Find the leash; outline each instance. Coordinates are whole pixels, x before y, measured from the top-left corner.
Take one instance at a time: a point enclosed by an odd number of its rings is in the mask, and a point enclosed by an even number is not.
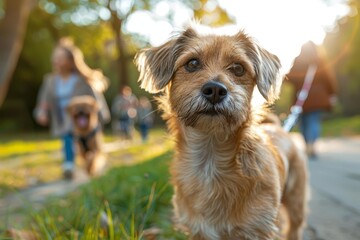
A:
[[[297,121],[303,110],[303,105],[308,96],[309,91],[312,85],[317,68],[318,67],[314,64],[310,64],[308,68],[305,76],[303,85],[297,97],[296,103],[290,108],[290,113],[286,120],[285,118],[283,129],[288,132],[293,128]]]

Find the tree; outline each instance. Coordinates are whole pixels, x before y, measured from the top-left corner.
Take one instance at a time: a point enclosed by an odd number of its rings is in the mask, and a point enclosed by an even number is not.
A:
[[[123,86],[130,85],[129,66],[130,59],[128,49],[129,43],[126,38],[126,35],[123,30],[124,29],[124,25],[131,14],[135,13],[136,11],[143,10],[151,11],[151,8],[162,0],[132,0],[134,1],[126,0],[109,0],[106,7],[110,11],[111,15],[110,19],[108,20],[112,29],[114,33],[115,38],[115,42],[118,55],[117,63],[118,81],[119,88],[122,88]]]
[[[23,47],[8,90],[6,98],[0,110],[0,127],[1,131],[9,131],[23,129],[30,129],[38,126],[33,121],[32,115],[39,89],[45,74],[51,71],[51,53],[59,38],[65,36],[71,36],[76,44],[83,51],[86,61],[91,67],[102,69],[111,80],[116,79],[116,75],[113,64],[115,57],[115,50],[111,47],[111,53],[107,56],[104,46],[106,42],[114,39],[111,29],[106,22],[96,22],[92,24],[82,25],[73,23],[67,15],[72,12],[78,4],[74,1],[67,1],[57,0],[47,1],[42,0],[35,4],[28,19],[27,28],[23,43]],[[106,93],[110,99],[112,89]]]
[[[131,7],[130,7],[128,11],[124,13],[115,7],[118,2],[122,2],[118,0],[112,0],[114,1],[109,1],[107,7],[111,13],[110,24],[114,33],[115,37],[115,41],[118,53],[117,66],[118,75],[119,79],[119,89],[129,84],[129,79],[127,59],[127,54],[126,49],[127,49],[123,34],[123,24],[129,16],[135,10],[136,6],[133,0]]]
[[[118,91],[118,87],[129,85],[133,86],[135,94],[145,94],[136,84],[138,73],[132,60],[137,50],[148,45],[148,39],[140,33],[129,32],[125,27],[130,16],[138,11],[146,11],[158,21],[168,21],[171,25],[174,21],[173,16],[178,9],[171,7],[166,16],[159,17],[153,10],[159,2],[174,4],[173,0],[78,0],[74,1],[54,0],[0,0],[1,9],[3,1],[10,2],[12,6],[16,5],[18,11],[24,7],[19,1],[23,2],[34,1],[35,3],[28,20],[26,33],[24,38],[23,47],[8,91],[8,95],[0,111],[0,129],[10,131],[22,129],[30,129],[37,126],[33,121],[32,114],[36,101],[37,94],[44,75],[51,70],[50,55],[59,38],[65,36],[71,36],[78,47],[83,51],[86,61],[91,67],[102,69],[111,82],[111,86],[106,93],[106,98],[110,101]],[[205,18],[213,12],[219,16],[225,16],[223,11],[219,11],[217,1],[213,0],[201,1],[201,5],[198,1],[186,0],[176,0],[189,9],[196,9],[198,18]],[[210,21],[203,22],[212,26],[216,22],[223,21],[224,17],[216,17]],[[1,59],[0,72],[4,67],[3,62],[7,60],[2,51],[0,54]],[[11,24],[6,26],[16,28],[21,25],[11,20]],[[0,31],[0,42],[4,40],[3,36],[9,37]],[[4,23],[6,18],[0,16],[0,20]],[[8,47],[2,47],[3,51],[11,49]],[[5,10],[6,16],[9,11],[7,6]],[[210,9],[206,2],[212,3]],[[201,8],[207,8],[202,14]],[[5,89],[1,85],[1,90]]]
[[[5,0],[5,17],[1,20],[0,25],[0,94],[0,106],[1,106],[6,95],[11,79],[12,75],[14,71],[21,51],[25,34],[28,18],[31,10],[34,5],[35,1],[33,0],[20,0],[16,1],[12,0]]]

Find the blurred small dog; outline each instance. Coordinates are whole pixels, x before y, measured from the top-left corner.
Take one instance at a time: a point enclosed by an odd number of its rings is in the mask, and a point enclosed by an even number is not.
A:
[[[161,46],[143,50],[134,58],[140,72],[141,86],[151,93],[166,92],[159,99],[169,127],[176,140],[175,156],[171,166],[171,173],[175,192],[173,199],[176,220],[189,231],[193,239],[240,239],[259,240],[279,238],[302,239],[302,233],[306,215],[307,172],[305,155],[297,149],[287,133],[283,131],[276,121],[263,120],[260,113],[254,109],[251,102],[255,85],[268,103],[272,103],[278,96],[282,80],[279,72],[281,66],[278,58],[261,47],[250,37],[241,31],[234,35],[220,35],[213,32],[203,33],[194,27],[190,27]],[[289,228],[286,237],[279,234],[284,220],[288,221]],[[287,209],[288,217],[281,216],[280,209],[281,205]]]
[[[74,97],[70,102],[68,106],[67,111],[71,118],[73,123],[73,132],[77,140],[78,146],[80,153],[81,157],[85,160],[86,170],[89,175],[96,175],[100,171],[103,166],[105,162],[105,156],[102,151],[103,139],[103,135],[100,126],[98,118],[98,114],[99,110],[98,105],[94,97],[88,96],[80,96],[78,97]]]

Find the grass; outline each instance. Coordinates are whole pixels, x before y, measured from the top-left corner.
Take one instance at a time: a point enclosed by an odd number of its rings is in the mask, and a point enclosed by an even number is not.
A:
[[[60,179],[62,174],[60,166],[61,164],[60,154],[37,154],[24,157],[24,161],[20,161],[14,158],[13,161],[3,165],[0,169],[0,198],[9,193],[15,192],[21,189],[37,184],[45,183]]]
[[[181,234],[174,232],[171,225],[171,206],[170,201],[172,193],[172,189],[168,182],[169,175],[167,169],[168,162],[171,157],[171,151],[137,165],[120,167],[112,169],[109,173],[102,177],[94,180],[89,184],[70,194],[59,202],[58,198],[48,202],[42,210],[34,215],[35,222],[30,223],[31,228],[40,234],[42,238],[59,239],[140,239],[144,229],[152,227],[157,227],[163,230],[162,237],[166,239],[181,239]],[[105,221],[107,224],[101,223]]]
[[[45,153],[51,152],[60,149],[61,145],[60,141],[57,139],[50,139],[49,137],[45,137],[45,139],[39,140],[18,140],[18,139],[5,142],[5,140],[0,141],[0,161],[3,161],[9,158],[26,156],[38,153],[40,152]]]
[[[103,176],[95,178],[75,191],[62,198],[49,198],[40,210],[35,209],[30,204],[20,212],[23,219],[19,228],[36,231],[42,239],[119,239],[132,240],[143,239],[143,230],[154,227],[162,229],[159,239],[186,239],[186,236],[174,230],[171,219],[171,198],[173,190],[169,182],[168,164],[172,156],[172,143],[164,137],[166,133],[162,130],[152,132],[154,137],[147,144],[133,144],[123,149],[110,153],[109,158],[110,170]],[[14,168],[0,168],[0,196],[2,191],[4,196],[10,192],[27,186],[26,177],[36,176],[44,182],[52,181],[61,178],[60,166],[60,154],[56,155],[56,140],[29,139],[23,142],[15,139],[7,140],[0,139],[3,149],[6,149],[6,154],[1,152],[7,158],[22,158],[21,163]],[[360,134],[360,116],[350,118],[328,120],[323,122],[323,136],[334,137]],[[44,140],[42,147],[36,149],[29,147],[27,151],[33,153],[28,155],[23,152],[19,153],[15,150],[21,148],[22,144],[26,146],[33,146]],[[5,238],[4,232],[11,224],[0,226],[0,239]],[[114,141],[112,137],[108,136],[106,141]],[[12,146],[10,151],[3,146]],[[0,163],[8,161],[4,159]]]
[[[0,139],[1,144],[2,156],[0,159],[0,197],[6,196],[5,195],[36,184],[46,183],[61,179],[62,175],[61,167],[62,159],[60,149],[61,145],[59,140],[55,140],[43,135],[46,138],[42,140],[36,138],[32,141],[28,136],[24,136],[25,140],[20,141],[15,139],[11,139],[6,142],[5,139]],[[110,153],[108,157],[108,162],[110,166],[115,166],[138,163],[144,160],[158,155],[171,147],[171,142],[165,139],[165,134],[164,130],[153,130],[149,142],[145,144],[140,144],[140,137],[136,135],[134,141],[135,143],[123,149]],[[117,140],[114,136],[107,134],[105,137],[105,142],[111,142]],[[77,159],[77,164],[82,165],[81,159]],[[22,149],[18,154],[16,149]]]
[[[358,116],[338,118],[328,119],[323,120],[321,124],[321,137],[344,137],[359,136],[360,134],[360,115],[358,115]],[[300,130],[298,125],[296,125],[293,129],[292,131],[297,132],[301,131]]]
[[[356,116],[355,116],[347,118],[340,118],[328,120],[324,121],[322,127],[322,136],[327,137],[333,137],[350,136],[359,135],[360,133],[360,115]]]
[[[61,147],[61,141],[57,138],[53,138],[47,133],[42,133],[34,135],[33,133],[29,133],[25,134],[3,135],[0,139],[0,162],[6,160],[10,158],[19,157],[26,157],[40,153],[51,153],[55,151],[59,151]],[[108,134],[105,137],[105,142],[109,142],[114,141],[114,136]]]
[[[128,166],[116,167],[112,169],[104,176],[93,180],[88,184],[80,188],[76,191],[61,199],[50,199],[39,212],[28,209],[29,215],[25,228],[33,230],[41,236],[40,239],[141,239],[142,234],[144,229],[155,227],[162,229],[161,239],[186,239],[185,236],[174,231],[171,222],[171,201],[172,189],[169,183],[168,164],[172,154],[170,151],[159,156],[148,159],[142,163],[136,165]]]
[[[162,232],[160,239],[187,239],[184,235],[173,230],[171,219],[171,204],[172,188],[169,184],[168,163],[172,156],[171,150],[173,145],[166,137],[163,130],[153,131],[152,137],[147,144],[132,144],[124,149],[109,153],[109,163],[112,167],[105,175],[91,180],[91,182],[62,198],[49,198],[40,210],[33,208],[30,203],[25,203],[26,207],[19,212],[22,216],[21,224],[12,222],[0,226],[0,239],[5,238],[5,230],[11,226],[34,231],[43,239],[142,239],[143,230],[153,227],[161,228]],[[38,158],[39,164],[24,156],[25,161],[15,169],[1,169],[0,189],[6,193],[22,186],[19,176],[20,171],[31,171],[40,168],[48,170],[51,164]],[[60,159],[55,161],[51,159],[54,169],[59,169]],[[3,180],[12,178],[13,182]],[[57,179],[62,175],[58,175],[53,180]]]

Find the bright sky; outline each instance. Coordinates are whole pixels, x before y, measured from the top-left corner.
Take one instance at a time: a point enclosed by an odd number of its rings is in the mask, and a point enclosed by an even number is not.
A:
[[[293,60],[299,53],[301,45],[308,40],[313,40],[316,44],[321,44],[325,36],[326,31],[332,30],[335,26],[335,21],[349,12],[347,5],[343,2],[347,0],[333,0],[327,1],[330,5],[326,5],[324,0],[219,0],[220,6],[227,10],[229,14],[235,18],[236,24],[236,28],[244,30],[259,41],[261,45],[271,52],[276,54],[281,59],[285,72],[290,68]],[[127,31],[140,34],[149,39],[150,43],[155,46],[162,44],[170,38],[173,32],[181,29],[193,16],[193,12],[189,9],[180,3],[171,1],[164,1],[157,4],[153,13],[145,11],[140,11],[131,15],[126,26]],[[210,0],[206,7],[211,9],[215,5]],[[165,18],[170,14],[174,21],[171,23]]]

